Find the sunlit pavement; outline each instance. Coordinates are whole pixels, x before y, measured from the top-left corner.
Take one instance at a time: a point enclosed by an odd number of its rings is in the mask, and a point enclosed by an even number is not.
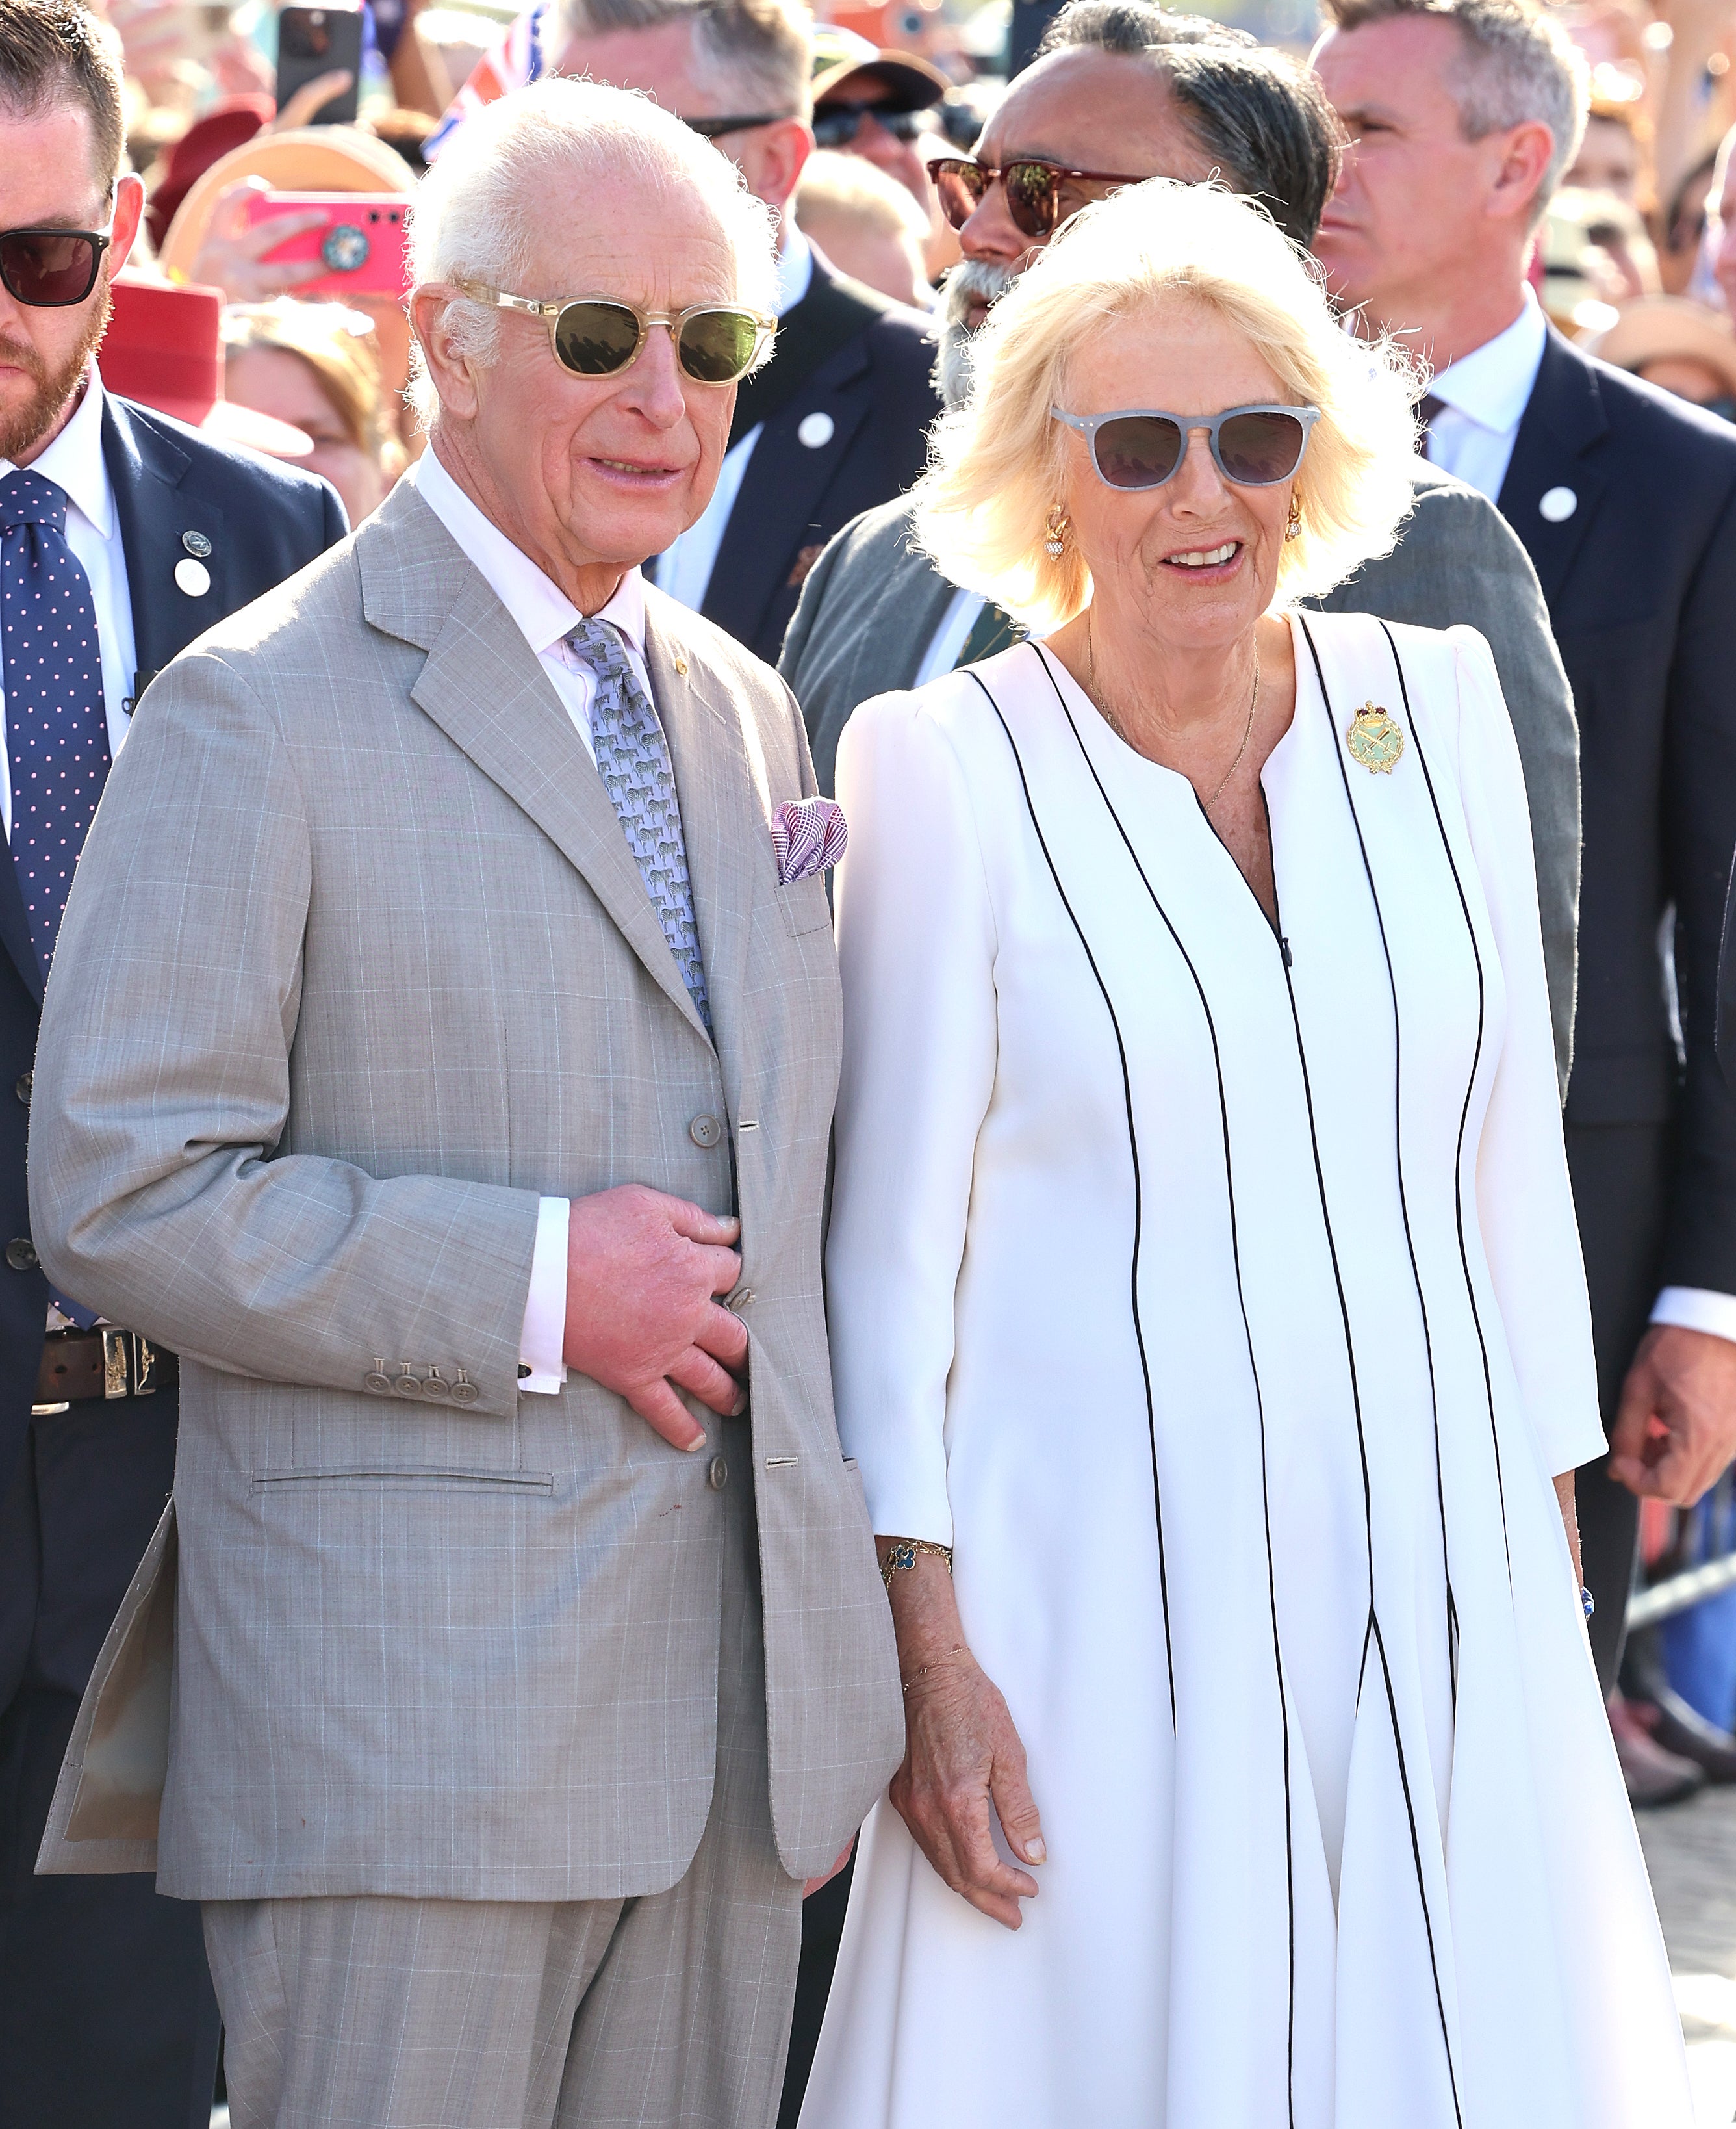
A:
[[[1736,1788],[1708,1788],[1685,1803],[1637,1815],[1667,1942],[1688,2049],[1699,2124],[1705,2129],[1736,2122]]]

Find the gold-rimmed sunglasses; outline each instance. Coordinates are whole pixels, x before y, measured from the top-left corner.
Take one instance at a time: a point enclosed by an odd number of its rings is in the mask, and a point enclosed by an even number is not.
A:
[[[553,354],[570,373],[584,377],[603,377],[625,371],[637,359],[653,326],[664,326],[670,332],[682,369],[697,383],[722,386],[735,383],[754,368],[770,346],[778,328],[775,318],[741,306],[695,305],[673,314],[647,313],[616,298],[593,297],[541,302],[523,298],[465,279],[452,283],[474,301],[548,321]]]

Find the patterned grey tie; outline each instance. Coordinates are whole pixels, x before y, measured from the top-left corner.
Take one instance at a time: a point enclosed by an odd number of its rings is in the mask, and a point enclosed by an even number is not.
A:
[[[668,944],[697,1010],[709,1032],[711,1024],[679,807],[667,741],[654,710],[629,664],[618,631],[610,623],[582,617],[563,640],[596,679],[591,722],[597,765]]]

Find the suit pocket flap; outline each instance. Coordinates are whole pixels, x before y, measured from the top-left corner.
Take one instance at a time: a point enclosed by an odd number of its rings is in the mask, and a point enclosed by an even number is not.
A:
[[[776,896],[790,935],[799,936],[831,926],[832,913],[823,874],[816,874],[777,888]]]

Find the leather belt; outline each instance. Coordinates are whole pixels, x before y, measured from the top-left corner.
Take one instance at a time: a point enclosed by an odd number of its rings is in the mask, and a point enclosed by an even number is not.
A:
[[[178,1385],[178,1355],[152,1346],[141,1334],[106,1325],[88,1331],[74,1329],[47,1333],[36,1384],[33,1416],[49,1416],[65,1411],[72,1403],[97,1399],[112,1400],[147,1396]]]

